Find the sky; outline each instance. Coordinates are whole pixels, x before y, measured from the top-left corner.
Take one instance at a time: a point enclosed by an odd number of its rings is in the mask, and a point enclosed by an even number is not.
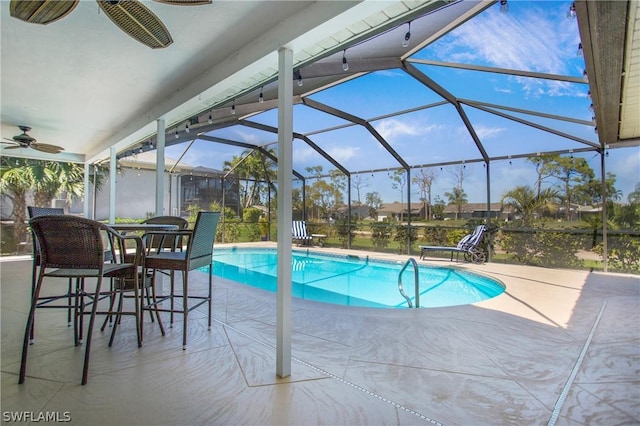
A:
[[[365,119],[383,118],[371,122],[373,126],[410,166],[436,164],[457,161],[455,166],[436,166],[429,169],[434,176],[432,200],[438,197],[446,201],[445,192],[451,192],[461,169],[464,175],[463,186],[469,202],[487,202],[486,170],[477,147],[459,115],[450,104],[441,105],[441,97],[399,69],[373,73],[312,95],[313,99]],[[420,51],[411,58],[433,60],[579,77],[583,77],[584,59],[577,49],[580,41],[576,19],[567,19],[570,1],[510,1],[508,13],[501,13],[497,4]],[[416,63],[418,69],[459,99],[585,120],[589,125],[573,123],[519,112],[499,110],[519,119],[575,136],[582,140],[596,143],[587,84],[447,68]],[[366,192],[378,192],[384,202],[407,201],[406,185],[402,190],[393,187],[391,176],[399,164],[362,126],[351,126],[329,132],[315,133],[320,130],[345,124],[343,120],[300,106],[294,106],[294,131],[307,134],[319,146],[349,170],[361,183],[360,197],[363,202]],[[481,108],[463,104],[463,108],[489,156],[505,156],[504,160],[490,163],[490,202],[498,202],[505,192],[517,185],[534,185],[536,177],[533,165],[528,160],[505,157],[562,149],[578,149],[586,147],[583,143],[515,122]],[[640,180],[640,147],[610,150],[606,159],[606,171],[616,174],[616,188],[622,191],[624,201]],[[242,154],[243,149],[197,141],[185,154],[183,162],[222,170],[224,162]],[[294,169],[306,176],[308,167],[321,165],[325,174],[335,167],[301,141],[295,139],[293,157]],[[276,135],[239,126],[213,131],[216,136],[257,144],[270,144],[277,140]],[[584,157],[599,178],[601,173],[599,153],[574,154]],[[277,122],[277,111],[268,111],[250,119],[275,126]],[[167,157],[179,158],[187,145],[167,147]],[[387,114],[425,106],[433,106],[394,117],[382,117]],[[420,197],[417,187],[411,186],[411,202],[418,202]],[[419,169],[412,169],[413,178],[419,173]],[[358,200],[355,189],[351,200]]]

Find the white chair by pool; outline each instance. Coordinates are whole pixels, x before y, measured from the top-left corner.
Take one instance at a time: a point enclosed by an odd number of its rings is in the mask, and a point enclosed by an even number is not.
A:
[[[311,245],[312,239],[313,237],[307,232],[306,223],[305,221],[293,221],[292,226],[292,241],[300,245]]]

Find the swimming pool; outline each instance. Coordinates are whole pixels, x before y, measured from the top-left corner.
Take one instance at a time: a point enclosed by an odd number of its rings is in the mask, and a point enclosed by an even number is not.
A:
[[[407,302],[398,291],[398,276],[404,263],[376,260],[355,256],[337,256],[294,250],[292,254],[292,296],[304,299],[349,306],[396,308],[408,307]],[[505,286],[495,279],[449,267],[438,267],[419,265],[420,299],[420,307],[439,307],[469,304],[492,298],[504,292]],[[227,279],[274,292],[277,290],[277,251],[273,249],[236,248],[226,249],[216,248],[214,252],[214,275]],[[406,292],[414,303],[414,269],[410,267],[403,272],[403,284]]]

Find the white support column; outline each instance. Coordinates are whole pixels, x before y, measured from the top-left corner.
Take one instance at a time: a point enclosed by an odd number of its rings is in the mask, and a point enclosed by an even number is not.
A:
[[[160,216],[164,215],[164,181],[165,159],[165,119],[157,119],[157,140],[156,173],[156,200],[155,215]]]
[[[292,209],[292,149],[293,135],[292,122],[293,118],[292,107],[293,86],[292,51],[287,48],[280,48],[278,52],[279,58],[278,102],[278,163],[277,180],[278,184],[277,203],[277,248],[278,254],[277,277],[277,313],[276,374],[280,377],[291,376],[291,339],[292,263],[291,239]]]
[[[92,188],[90,184],[90,164],[85,162],[84,165],[84,197],[83,210],[83,214],[85,218],[93,219],[93,213],[90,208],[91,196],[93,192]]]
[[[117,165],[116,151],[115,147],[110,147],[110,182],[109,205],[109,223],[115,223],[116,209],[116,187]]]

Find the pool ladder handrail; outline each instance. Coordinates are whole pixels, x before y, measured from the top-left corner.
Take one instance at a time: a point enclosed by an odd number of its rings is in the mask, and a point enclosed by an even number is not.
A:
[[[405,263],[400,272],[398,278],[398,289],[400,293],[407,301],[409,308],[413,308],[413,304],[409,296],[405,293],[402,282],[402,275],[406,268],[411,264],[414,270],[415,292],[415,307],[418,308],[420,307],[419,297],[420,299],[419,286],[419,274],[418,267],[417,263],[414,258],[409,258]]]

